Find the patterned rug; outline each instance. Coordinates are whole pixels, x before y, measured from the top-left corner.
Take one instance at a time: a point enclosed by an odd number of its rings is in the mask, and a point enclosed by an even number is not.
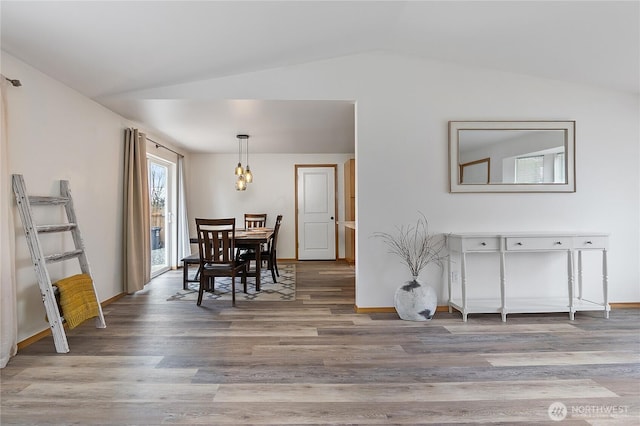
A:
[[[240,301],[244,300],[249,301],[291,301],[295,300],[295,281],[296,273],[295,264],[283,264],[278,266],[278,270],[281,276],[277,277],[277,283],[273,283],[271,272],[266,269],[261,269],[261,291],[255,292],[255,278],[247,277],[247,293],[243,293],[243,286],[240,277],[236,277],[236,300]],[[210,300],[226,300],[231,301],[231,277],[217,277],[215,280],[215,288],[213,292],[205,291],[203,298],[203,302]],[[196,302],[198,295],[199,283],[193,282],[188,285],[189,289],[185,290],[181,289],[175,294],[168,298],[167,301],[185,301]]]

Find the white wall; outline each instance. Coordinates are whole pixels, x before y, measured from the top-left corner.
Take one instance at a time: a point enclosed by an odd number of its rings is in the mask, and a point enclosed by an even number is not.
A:
[[[639,267],[640,210],[639,205],[639,96],[577,84],[483,69],[473,69],[439,62],[382,53],[370,53],[140,92],[130,95],[155,98],[232,99],[340,99],[357,101],[356,145],[357,175],[357,281],[356,302],[359,307],[392,306],[394,289],[409,275],[396,259],[387,257],[383,244],[370,238],[375,231],[392,231],[394,225],[414,223],[419,210],[425,213],[434,231],[447,232],[478,231],[482,232],[591,230],[611,233],[609,264],[610,299],[614,302],[640,302]],[[577,192],[540,194],[448,194],[447,125],[448,120],[571,120],[576,120]],[[421,278],[438,284],[442,281],[439,272],[431,270]],[[524,275],[523,284],[535,287],[537,279]],[[444,286],[439,285],[440,303],[445,302],[447,295]],[[564,286],[564,280],[559,278],[558,285]]]
[[[59,195],[59,180],[69,179],[79,226],[85,243],[88,258],[100,302],[123,293],[121,251],[124,129],[132,123],[2,51],[1,71],[3,75],[21,80],[23,87],[16,88],[10,87],[8,91],[8,132],[10,173],[23,174],[29,195]],[[32,336],[48,328],[39,289],[18,213],[14,206],[14,219],[16,231],[16,272],[18,307],[18,342]],[[66,220],[62,209],[34,207],[37,224],[60,223]],[[70,250],[73,246],[70,237],[63,242],[58,234],[41,238],[47,254]],[[69,261],[50,265],[49,270],[53,281],[79,272],[78,262]],[[15,206],[14,200],[1,200]]]
[[[238,224],[244,222],[244,213],[267,213],[268,222],[272,227],[277,214],[283,214],[283,219],[278,239],[278,258],[296,259],[295,240],[295,165],[307,164],[337,165],[337,205],[339,213],[338,220],[344,220],[344,163],[348,158],[353,158],[353,154],[251,154],[251,169],[254,175],[254,182],[249,185],[247,191],[236,191],[233,169],[237,163],[237,155],[192,154],[189,168],[190,186],[188,211],[192,235],[195,235],[195,217],[235,217]],[[344,229],[339,226],[338,257],[344,259]]]

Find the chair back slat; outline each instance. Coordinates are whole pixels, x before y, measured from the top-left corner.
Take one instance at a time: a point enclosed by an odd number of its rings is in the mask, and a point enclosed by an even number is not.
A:
[[[245,229],[265,227],[267,220],[267,214],[265,213],[255,214],[257,213],[247,213],[244,215],[245,225]]]

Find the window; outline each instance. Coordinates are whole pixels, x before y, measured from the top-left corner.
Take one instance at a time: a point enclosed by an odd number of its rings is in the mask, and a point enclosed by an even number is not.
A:
[[[544,155],[535,155],[537,156],[520,157],[516,158],[515,165],[515,171],[516,183],[540,183],[544,182]]]
[[[566,183],[566,175],[565,156],[564,152],[555,154],[554,159],[554,183]]]

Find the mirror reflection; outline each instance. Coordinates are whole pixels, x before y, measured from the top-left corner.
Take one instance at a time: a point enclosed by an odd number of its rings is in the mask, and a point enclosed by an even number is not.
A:
[[[499,130],[483,129],[473,130],[459,130],[459,164],[461,169],[460,182],[466,184],[508,183],[513,184],[566,183],[565,150],[565,132],[561,130]]]
[[[505,122],[489,121],[476,122],[468,121],[450,121],[449,126],[451,192],[568,192],[575,191],[574,173],[574,145],[575,121],[509,121]]]

